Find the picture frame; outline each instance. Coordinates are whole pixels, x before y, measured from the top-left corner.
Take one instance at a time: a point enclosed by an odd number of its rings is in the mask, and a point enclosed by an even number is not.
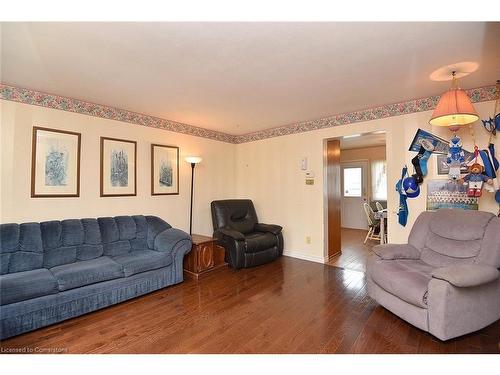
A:
[[[179,195],[179,148],[175,146],[156,144],[151,144],[151,195]]]
[[[446,163],[447,157],[448,156],[440,154],[436,154],[437,170],[437,174],[440,175],[448,175],[449,171],[449,166],[447,162]],[[467,174],[468,172],[468,168],[466,165],[462,165],[460,169],[461,174]]]
[[[79,197],[80,193],[80,163],[81,141],[81,133],[74,132],[58,129],[34,126],[32,133],[31,187],[31,198],[50,198]]]
[[[445,208],[451,209],[478,210],[478,197],[468,197],[467,192],[467,185],[460,182],[447,179],[437,179],[435,180],[431,180],[427,182],[427,191],[426,210],[431,211]]]
[[[137,142],[130,140],[105,137],[100,137],[100,197],[137,196]]]

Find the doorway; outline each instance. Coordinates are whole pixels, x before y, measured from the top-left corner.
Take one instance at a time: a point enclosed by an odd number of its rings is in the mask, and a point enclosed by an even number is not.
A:
[[[328,264],[357,271],[365,271],[367,257],[373,246],[379,244],[381,240],[371,239],[364,242],[369,229],[367,214],[365,208],[375,211],[387,208],[387,197],[386,142],[385,131],[353,135],[327,140],[327,147],[337,144],[338,148],[337,158],[326,158],[326,192],[328,207],[325,211],[327,216],[326,224],[328,236]],[[382,225],[387,225],[382,218]],[[380,231],[378,227],[376,234]],[[331,251],[338,248],[336,252]]]
[[[366,216],[364,211],[363,204],[368,201],[368,172],[369,160],[353,162],[341,162],[341,184],[342,188],[341,205],[341,227],[345,228],[367,230],[368,228]]]

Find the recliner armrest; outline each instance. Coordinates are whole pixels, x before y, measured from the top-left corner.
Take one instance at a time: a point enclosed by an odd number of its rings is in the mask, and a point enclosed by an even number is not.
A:
[[[491,282],[495,280],[499,277],[500,273],[497,269],[491,266],[486,266],[474,264],[468,264],[464,265],[455,265],[438,268],[432,272],[432,277],[438,279],[446,281],[457,287],[472,287],[477,286]]]
[[[372,250],[377,255],[384,260],[407,259],[416,260],[420,259],[420,251],[412,245],[408,244],[385,244],[374,246]]]
[[[243,240],[245,239],[244,235],[240,232],[227,228],[218,228],[214,233],[214,237],[218,237],[218,234],[221,234],[222,236],[226,236],[238,241],[239,240]]]
[[[257,223],[254,228],[255,231],[262,232],[267,232],[277,235],[281,232],[283,228],[282,227],[278,225],[270,224]]]

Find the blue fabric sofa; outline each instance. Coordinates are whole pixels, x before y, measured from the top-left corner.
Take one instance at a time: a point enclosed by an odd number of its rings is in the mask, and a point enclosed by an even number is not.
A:
[[[74,219],[36,223],[0,224],[0,338],[3,339],[103,308],[183,281],[183,256],[191,250],[191,237],[183,231],[175,229],[157,216],[130,216],[106,217],[95,219]]]

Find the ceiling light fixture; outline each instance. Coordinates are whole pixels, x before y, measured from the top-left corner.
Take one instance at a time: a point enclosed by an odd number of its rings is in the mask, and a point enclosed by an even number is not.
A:
[[[352,134],[354,135],[349,135],[343,136],[343,139],[346,139],[359,137],[362,135],[360,134]]]
[[[461,126],[469,124],[478,121],[479,117],[466,92],[458,86],[456,78],[456,72],[452,71],[452,86],[449,90],[442,94],[429,122],[432,126],[444,126],[451,127],[451,130],[457,130]]]

